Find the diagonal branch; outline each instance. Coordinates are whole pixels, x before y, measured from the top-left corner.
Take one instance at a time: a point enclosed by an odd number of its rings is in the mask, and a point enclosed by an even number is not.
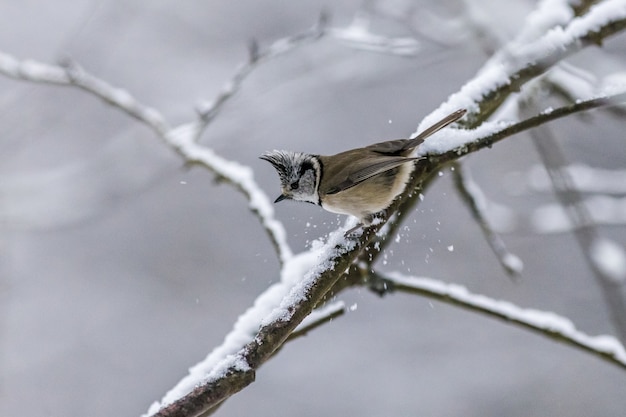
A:
[[[40,83],[76,87],[100,99],[136,119],[151,129],[156,135],[188,162],[199,164],[221,177],[226,179],[248,199],[250,209],[260,221],[274,246],[282,263],[293,255],[287,243],[285,228],[274,216],[274,211],[270,200],[257,184],[250,168],[234,161],[230,161],[214,153],[211,149],[197,145],[194,140],[198,135],[199,123],[192,122],[172,128],[158,111],[140,102],[125,90],[113,86],[88,72],[75,63],[68,60],[59,66],[45,64],[29,60],[21,61],[8,54],[0,53],[0,74],[16,79]]]
[[[458,108],[468,108],[468,114],[462,124],[469,128],[475,128],[490,117],[504,102],[510,95],[519,91],[525,83],[544,73],[554,65],[591,45],[601,45],[604,40],[621,32],[626,28],[626,0],[604,0],[586,10],[585,14],[573,17],[566,25],[554,27],[542,36],[529,42],[515,41],[510,45],[504,47],[502,51],[484,65],[475,77],[454,94],[434,112],[421,122],[425,126]],[[530,23],[536,26],[536,21]]]
[[[611,95],[584,100],[580,100],[573,104],[549,110],[515,123],[485,123],[475,130],[459,132],[453,140],[458,142],[449,144],[442,152],[434,152],[430,157],[440,162],[456,160],[462,156],[490,147],[494,144],[508,137],[528,130],[546,123],[581,112],[604,107],[619,105],[626,103],[626,92],[618,92]]]
[[[353,235],[350,239],[346,239],[342,230],[333,232],[317,260],[317,265],[302,278],[283,299],[279,306],[263,319],[261,327],[254,338],[234,354],[228,356],[213,369],[203,382],[190,392],[168,404],[156,404],[150,409],[150,414],[159,417],[187,417],[196,416],[205,412],[253,382],[256,370],[273,356],[274,352],[279,349],[297,327],[325,297],[329,291],[358,256],[361,251],[373,238],[382,223],[372,226],[360,235]]]
[[[484,205],[481,191],[478,187],[468,176],[462,165],[456,161],[453,166],[453,179],[458,192],[464,202],[470,210],[474,219],[480,227],[485,237],[487,242],[504,270],[512,277],[518,277],[523,268],[523,263],[520,258],[508,251],[502,239],[491,227],[484,212]]]

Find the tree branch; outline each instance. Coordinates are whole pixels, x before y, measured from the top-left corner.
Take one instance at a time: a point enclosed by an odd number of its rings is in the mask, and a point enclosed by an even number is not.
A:
[[[502,239],[491,227],[485,215],[483,204],[481,200],[482,193],[476,184],[468,178],[467,174],[460,163],[453,164],[453,175],[455,186],[459,194],[466,205],[470,210],[474,219],[480,227],[485,237],[487,242],[504,270],[512,277],[518,277],[523,268],[523,263],[517,256],[508,251]]]
[[[621,92],[610,95],[579,101],[573,104],[553,109],[549,109],[537,115],[515,123],[483,124],[484,129],[478,129],[471,131],[465,131],[458,135],[459,144],[449,147],[453,149],[445,150],[439,154],[433,153],[430,158],[436,160],[441,163],[456,160],[465,155],[482,149],[491,147],[495,143],[508,137],[561,118],[581,112],[604,107],[618,105],[626,103],[626,92]]]
[[[398,273],[384,274],[377,273],[376,277],[386,283],[390,291],[400,291],[430,298],[504,321],[582,350],[626,370],[626,351],[621,343],[615,338],[611,336],[589,336],[575,328],[571,321],[554,313],[528,309],[523,309],[509,302],[492,299],[483,295],[472,294],[464,287],[459,285],[446,283],[428,278],[407,277]]]
[[[510,95],[520,90],[524,84],[542,74],[555,64],[591,45],[599,45],[607,38],[623,31],[626,27],[626,3],[622,0],[604,0],[586,10],[584,15],[577,16],[573,14],[570,22],[563,22],[564,26],[556,26],[545,33],[541,25],[538,32],[546,34],[528,42],[526,33],[505,47],[482,67],[476,76],[423,121],[424,126],[459,108],[468,108],[468,114],[461,124],[468,128],[475,128],[490,117]],[[536,32],[538,23],[532,20],[522,32]]]
[[[346,240],[342,230],[335,231],[330,235],[316,266],[306,274],[283,299],[280,305],[264,318],[256,336],[236,353],[227,357],[209,374],[205,381],[191,392],[162,407],[152,414],[157,417],[194,417],[217,405],[252,382],[254,373],[264,363],[279,349],[289,336],[304,319],[324,298],[328,292],[350,266],[362,250],[371,240],[382,223],[371,226],[360,235],[355,234]]]
[[[287,243],[285,228],[274,216],[274,212],[270,199],[255,182],[252,170],[248,167],[236,162],[227,160],[216,154],[210,149],[197,145],[195,141],[202,126],[195,121],[172,128],[158,111],[140,102],[125,90],[113,86],[91,74],[74,62],[67,60],[60,66],[49,65],[33,61],[20,61],[8,54],[0,53],[0,74],[16,79],[33,82],[76,87],[100,99],[141,122],[152,130],[164,143],[175,151],[189,163],[199,164],[213,172],[220,177],[226,179],[248,199],[250,209],[260,221],[277,252],[281,263],[293,255]]]

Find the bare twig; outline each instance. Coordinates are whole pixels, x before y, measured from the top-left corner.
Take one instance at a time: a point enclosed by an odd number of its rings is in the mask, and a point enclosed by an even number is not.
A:
[[[287,341],[291,341],[307,335],[311,331],[345,314],[346,310],[345,305],[343,301],[337,301],[316,309],[302,321],[298,327],[288,336]]]
[[[256,40],[252,40],[249,45],[249,50],[248,61],[241,65],[235,72],[231,80],[224,85],[215,99],[211,102],[204,102],[200,104],[197,110],[200,118],[195,140],[197,140],[207,126],[217,116],[224,106],[232,97],[236,95],[245,79],[251,74],[256,67],[269,60],[278,57],[310,42],[316,41],[326,34],[329,17],[326,13],[321,13],[317,23],[310,29],[302,33],[280,39],[274,42],[266,49],[262,49]]]

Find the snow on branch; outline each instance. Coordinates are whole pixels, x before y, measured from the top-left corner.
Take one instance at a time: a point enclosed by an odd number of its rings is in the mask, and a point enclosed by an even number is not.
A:
[[[51,65],[31,60],[21,61],[6,53],[0,52],[0,74],[16,79],[33,82],[77,87],[99,98],[109,104],[119,109],[138,120],[162,136],[169,130],[169,126],[163,117],[158,111],[139,102],[128,91],[115,87],[87,72],[76,63],[68,59],[64,60],[60,65]]]
[[[328,28],[329,15],[322,13],[316,25],[308,31],[279,39],[262,51],[256,41],[250,44],[248,61],[238,68],[230,81],[226,83],[213,101],[200,103],[197,109],[199,119],[172,128],[159,111],[140,102],[127,91],[113,86],[85,70],[72,60],[66,59],[59,65],[51,65],[31,60],[21,60],[0,51],[0,74],[19,80],[56,85],[77,87],[97,97],[141,122],[149,128],[188,162],[202,165],[233,185],[247,198],[250,210],[257,216],[273,244],[282,264],[293,255],[288,245],[284,227],[274,216],[274,210],[267,196],[256,183],[250,168],[237,162],[227,160],[211,150],[196,143],[204,131],[223,107],[239,90],[244,80],[259,64],[287,53],[298,47],[327,35],[347,43],[352,47],[400,55],[409,55],[417,53],[416,40],[412,43],[405,38],[389,38],[373,34],[367,30],[364,24],[351,26],[346,29]]]
[[[189,374],[160,401],[151,405],[148,415],[162,417],[197,415],[208,411],[252,382],[257,369],[272,356],[324,298],[328,292],[357,257],[366,244],[374,238],[378,224],[361,235],[357,234],[346,240],[343,229],[330,234],[326,243],[315,242],[311,250],[290,259],[281,270],[281,282],[269,288],[256,300],[254,306],[241,316],[223,344],[218,347],[203,361],[190,370]]]
[[[251,383],[255,372],[282,344],[293,330],[334,285],[363,250],[371,245],[373,238],[383,225],[384,221],[366,230],[362,236],[352,236],[349,241],[342,241],[343,231],[335,232],[324,246],[323,254],[310,272],[299,274],[300,281],[289,292],[284,294],[281,303],[260,322],[260,329],[254,336],[245,331],[246,337],[236,331],[228,335],[238,342],[231,344],[226,342],[209,356],[213,359],[202,366],[205,370],[190,378],[182,389],[176,388],[159,403],[154,404],[150,411],[161,417],[182,415],[191,407],[194,413],[206,411]],[[581,102],[516,123],[485,123],[473,131],[448,129],[439,133],[422,146],[423,152],[429,154],[430,158],[419,163],[412,180],[412,185],[421,184],[444,162],[454,160],[465,154],[491,145],[496,141],[537,125],[577,112],[611,104],[611,98],[617,101],[626,99],[626,92],[623,97],[618,94]],[[438,112],[450,111],[466,107],[475,108],[474,101],[480,103],[484,94],[506,84],[514,73],[512,69],[506,77],[477,76],[476,95],[468,94],[474,88],[464,88],[440,108]],[[567,52],[547,46],[531,56],[543,56],[548,63],[550,56],[556,62],[580,49],[581,37],[560,44]],[[405,200],[414,187],[401,199],[396,200],[388,212],[393,213]],[[603,37],[621,30],[609,24],[613,30],[598,30]],[[251,310],[250,317],[253,321],[258,319],[258,311]],[[239,350],[218,351],[227,345],[231,348],[239,346]],[[197,376],[209,373],[199,386]],[[583,346],[587,341],[580,337],[577,343]],[[565,328],[555,331],[555,335],[564,333]],[[616,356],[623,362],[623,352]],[[427,125],[433,121],[425,119],[423,123]],[[434,112],[430,117],[438,117]],[[374,257],[378,251],[372,251]]]
[[[453,165],[453,175],[455,186],[461,197],[469,208],[475,220],[482,230],[487,242],[503,268],[510,276],[515,277],[519,276],[523,269],[523,262],[519,257],[509,251],[500,236],[494,231],[490,225],[485,212],[486,206],[484,194],[475,182],[469,177],[468,173],[459,162]]]
[[[0,53],[0,73],[13,78],[34,82],[77,87],[97,97],[143,123],[188,162],[200,164],[231,183],[248,198],[250,210],[258,217],[275,247],[282,263],[292,255],[286,239],[286,232],[282,224],[274,216],[274,210],[269,198],[256,183],[250,168],[234,161],[229,161],[215,153],[210,149],[197,144],[196,139],[201,125],[195,121],[172,128],[158,111],[141,103],[125,90],[113,86],[91,74],[75,63],[67,60],[61,65],[57,66],[40,63],[31,60],[21,61],[5,53]]]
[[[421,122],[420,129],[425,128],[458,108],[466,108],[470,112],[463,122],[464,126],[472,128],[477,127],[496,111],[510,95],[520,90],[526,82],[542,74],[554,65],[591,44],[600,45],[604,39],[626,29],[626,0],[605,0],[594,5],[583,16],[576,16],[572,13],[568,15],[569,19],[557,18],[551,24],[560,24],[551,28],[547,33],[543,30],[546,23],[533,14],[529,17],[525,30],[529,33],[520,39],[531,39],[526,42],[517,40],[506,46],[480,69],[476,76]],[[537,24],[539,29],[533,29]]]
[[[607,335],[595,336],[590,336],[577,329],[570,320],[554,313],[532,309],[524,309],[506,301],[495,300],[486,296],[472,293],[462,286],[454,284],[445,283],[434,279],[408,276],[398,273],[391,273],[377,276],[386,281],[393,290],[417,294],[490,316],[541,334],[549,337],[592,354],[622,368],[626,369],[626,351],[623,345],[615,337]]]
[[[474,129],[448,129],[437,133],[429,142],[428,140],[418,148],[418,154],[442,161],[450,161],[455,160],[462,156],[491,146],[495,143],[508,137],[549,122],[581,112],[609,106],[614,106],[626,103],[626,90],[603,96],[578,100],[576,103],[553,109],[549,108],[538,114],[518,122],[485,122]]]

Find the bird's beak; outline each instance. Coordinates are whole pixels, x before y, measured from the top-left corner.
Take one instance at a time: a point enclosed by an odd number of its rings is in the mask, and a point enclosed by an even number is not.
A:
[[[275,203],[277,203],[287,198],[287,196],[283,194],[282,194],[276,198],[274,202]]]

